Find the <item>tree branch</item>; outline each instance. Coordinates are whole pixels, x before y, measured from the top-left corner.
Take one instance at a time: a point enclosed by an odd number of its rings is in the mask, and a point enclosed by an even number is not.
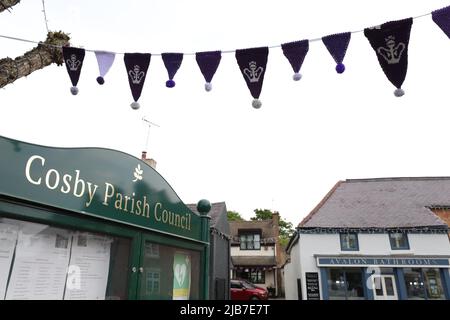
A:
[[[9,8],[19,3],[21,1],[19,0],[0,0],[0,12],[5,11],[3,10],[8,10],[9,12]]]
[[[63,65],[63,59],[61,47],[69,45],[70,36],[62,32],[48,32],[46,41],[44,43],[40,43],[37,47],[14,59],[8,58],[0,59],[0,88],[1,88],[14,81],[44,67],[54,63],[58,65]]]

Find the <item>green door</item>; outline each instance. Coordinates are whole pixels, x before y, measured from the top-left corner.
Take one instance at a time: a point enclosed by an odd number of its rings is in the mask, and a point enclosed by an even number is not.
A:
[[[202,259],[201,254],[203,246],[202,245],[162,236],[146,234],[142,236],[140,263],[138,269],[137,299],[142,300],[176,300],[199,299],[203,296],[201,293],[203,280],[202,277]]]

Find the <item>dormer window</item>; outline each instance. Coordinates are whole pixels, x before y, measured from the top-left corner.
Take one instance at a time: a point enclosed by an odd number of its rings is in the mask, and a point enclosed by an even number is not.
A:
[[[341,250],[344,251],[358,251],[359,249],[358,238],[357,233],[341,233],[340,236]]]
[[[406,233],[402,233],[398,232],[396,233],[389,233],[389,238],[392,250],[409,250],[409,245],[408,238]]]
[[[243,250],[260,250],[261,246],[260,245],[260,239],[261,241],[260,233],[249,233],[245,232],[247,233],[241,233],[240,236],[240,249]]]

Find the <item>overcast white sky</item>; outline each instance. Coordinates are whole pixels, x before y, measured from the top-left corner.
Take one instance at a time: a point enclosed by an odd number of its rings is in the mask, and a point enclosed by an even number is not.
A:
[[[0,135],[42,145],[72,147],[101,147],[120,150],[139,158],[143,148],[157,161],[157,170],[171,185],[185,203],[195,203],[203,197],[213,202],[225,201],[228,209],[240,212],[247,219],[256,207],[278,210],[283,218],[297,225],[323,197],[338,180],[352,178],[413,176],[450,176],[448,139],[450,50],[450,41],[431,19],[431,15],[413,21],[409,50],[409,68],[403,87],[406,95],[397,99],[393,94],[394,88],[383,74],[374,52],[362,32],[353,34],[344,61],[347,70],[340,75],[335,72],[335,63],[321,41],[312,42],[301,71],[303,78],[297,82],[292,81],[293,70],[279,48],[270,49],[266,73],[261,96],[262,108],[258,110],[251,107],[252,97],[239,70],[233,53],[223,54],[221,63],[212,82],[214,90],[205,93],[204,81],[193,56],[186,56],[175,78],[177,85],[171,89],[165,87],[167,74],[160,56],[152,57],[146,82],[140,99],[141,109],[134,111],[129,106],[132,101],[122,56],[118,54],[103,86],[97,85],[98,68],[94,53],[87,52],[78,86],[79,94],[73,97],[70,92],[71,83],[64,67],[50,66],[3,88],[0,92]],[[328,34],[359,30],[389,21],[418,16],[449,5],[450,1],[357,1],[239,0],[217,1],[206,0],[190,1],[177,0],[75,1],[45,0],[49,29],[70,33],[72,46],[119,52],[191,52],[213,50],[233,50],[322,37]],[[10,12],[0,13],[0,34],[40,41],[46,40],[46,33],[41,0],[23,0]],[[0,58],[18,56],[31,49],[33,44],[0,38]],[[148,128],[141,120],[144,116],[161,127],[151,127],[149,145],[145,146]]]

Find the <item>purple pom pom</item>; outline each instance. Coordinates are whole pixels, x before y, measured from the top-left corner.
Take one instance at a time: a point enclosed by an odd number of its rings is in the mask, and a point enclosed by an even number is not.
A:
[[[296,72],[293,76],[293,80],[295,81],[299,81],[302,77],[302,76],[301,74],[297,72],[297,74]]]
[[[336,66],[336,72],[340,74],[342,74],[345,70],[345,65],[342,63],[338,63]]]
[[[166,81],[166,87],[171,88],[173,88],[175,85],[175,80],[174,82],[171,78],[170,80]]]
[[[100,76],[96,78],[96,81],[99,83],[97,84],[103,85],[105,81],[103,77]]]

